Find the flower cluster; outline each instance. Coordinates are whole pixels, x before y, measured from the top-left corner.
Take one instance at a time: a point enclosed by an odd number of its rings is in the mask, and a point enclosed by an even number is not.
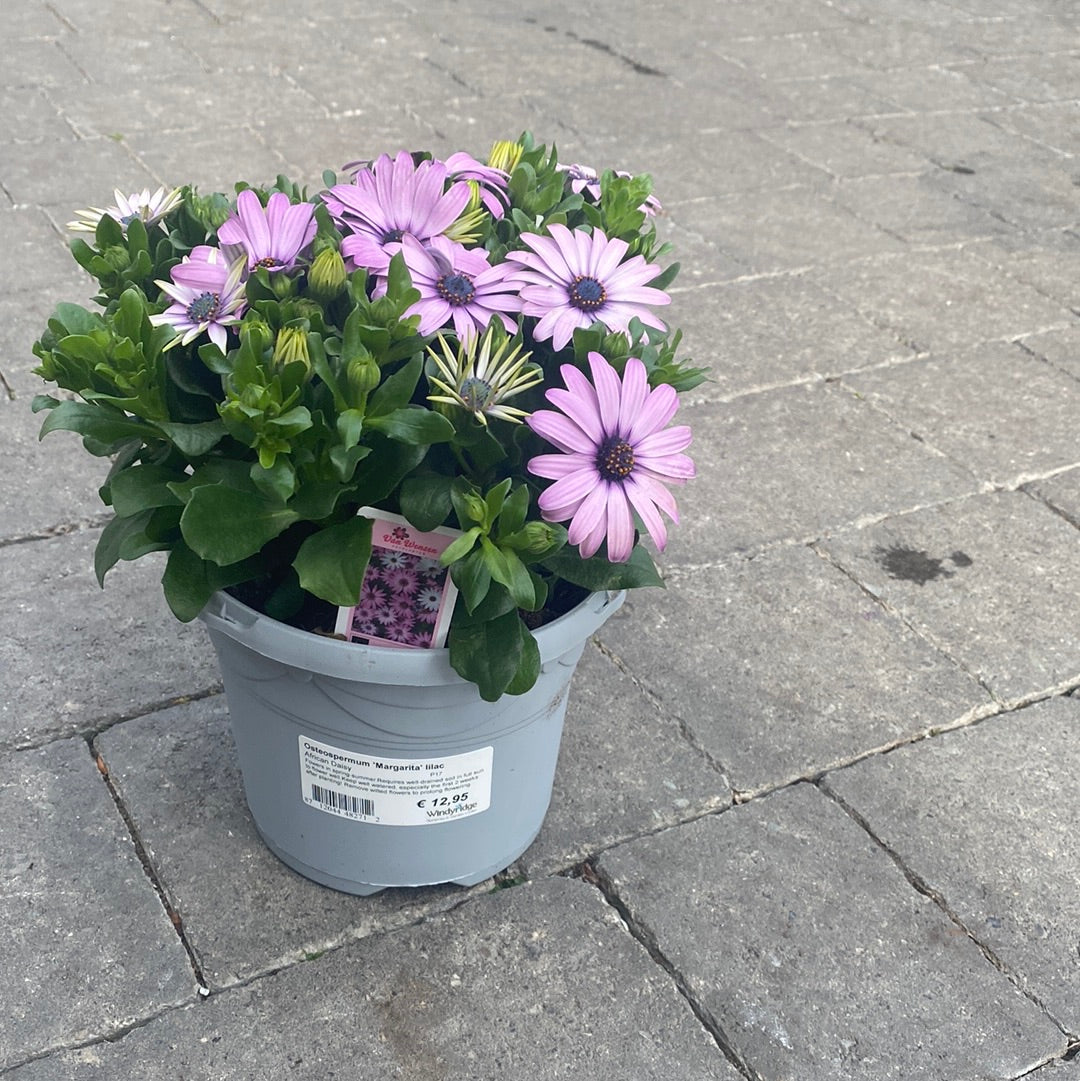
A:
[[[676,358],[680,337],[661,317],[676,268],[656,233],[660,207],[647,177],[565,163],[526,133],[518,141],[496,143],[485,162],[460,151],[445,159],[405,151],[351,164],[311,196],[283,177],[263,190],[239,184],[234,197],[182,188],[115,196],[115,206],[79,212],[72,254],[98,280],[100,312],[62,304],[34,348],[40,376],[72,394],[36,398],[45,433],[60,428],[80,432],[88,449],[113,461],[101,495],[116,513],[100,540],[95,564],[100,578],[119,560],[166,550],[165,595],[179,618],[192,619],[217,589],[238,591],[274,617],[302,625],[317,604],[357,606],[372,635],[437,594],[417,568],[368,567],[371,523],[355,513],[363,505],[401,514],[422,531],[448,525],[462,534],[441,557],[461,594],[448,639],[452,665],[490,698],[531,685],[538,661],[529,629],[590,591],[654,584],[660,579],[639,535],[662,551],[678,514],[672,489],[694,475],[688,426],[672,424],[680,393],[700,384],[705,372]]]

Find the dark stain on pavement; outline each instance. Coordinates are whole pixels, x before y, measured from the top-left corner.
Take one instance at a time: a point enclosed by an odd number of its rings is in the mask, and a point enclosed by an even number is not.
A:
[[[939,578],[952,578],[955,572],[944,565],[947,561],[957,568],[965,568],[971,566],[974,561],[963,551],[954,551],[950,556],[939,559],[929,556],[926,551],[908,548],[898,545],[894,545],[889,548],[876,548],[875,553],[881,566],[892,578],[912,582],[920,586]]]

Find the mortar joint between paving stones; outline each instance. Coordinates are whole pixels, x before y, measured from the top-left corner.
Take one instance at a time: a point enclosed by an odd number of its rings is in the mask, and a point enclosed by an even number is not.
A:
[[[1077,1038],[1053,1014],[1042,1000],[1025,986],[1019,974],[1015,972],[987,945],[980,940],[959,916],[950,907],[944,896],[913,870],[907,866],[900,854],[878,836],[865,818],[829,785],[826,777],[815,786],[825,795],[836,803],[892,861],[914,890],[926,897],[961,931],[970,939],[992,966],[996,969],[1056,1027],[1068,1041],[1072,1042]]]
[[[698,1021],[735,1069],[750,1081],[766,1080],[741,1059],[720,1024],[703,1003],[699,1002],[684,976],[661,950],[654,932],[633,914],[610,877],[588,859],[580,865],[580,879],[597,889],[606,902],[618,915],[629,933],[646,951],[654,962],[668,975],[679,994],[684,999]]]
[[[95,747],[93,738],[87,738],[86,742],[90,754],[128,832],[138,859],[187,955],[198,986],[198,997],[206,997],[211,993],[202,966],[185,930],[181,914],[169,899],[165,886],[154,865],[149,852],[143,842],[135,822],[110,774],[107,762]]]
[[[707,764],[711,769],[717,773],[724,784],[731,790],[728,772],[720,761],[713,756],[700,742],[692,729],[684,719],[676,714],[667,713],[675,722],[683,739]],[[617,654],[595,637],[592,643],[620,672],[628,678],[646,699],[656,712],[662,714],[666,713],[661,699],[638,679],[634,672]]]

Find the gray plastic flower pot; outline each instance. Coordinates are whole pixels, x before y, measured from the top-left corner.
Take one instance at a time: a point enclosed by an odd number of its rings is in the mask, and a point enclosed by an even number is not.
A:
[[[219,591],[201,614],[219,659],[248,804],[260,836],[281,861],[308,878],[348,893],[367,895],[387,887],[442,883],[475,884],[510,865],[536,838],[549,805],[571,678],[589,637],[622,605],[626,593],[594,593],[573,610],[535,632],[543,668],[535,686],[526,694],[484,703],[474,686],[452,671],[445,650],[373,647],[326,638],[280,624]]]

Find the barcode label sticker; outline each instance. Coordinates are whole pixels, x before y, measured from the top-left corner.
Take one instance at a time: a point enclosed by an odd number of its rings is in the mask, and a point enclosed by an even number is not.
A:
[[[340,817],[380,825],[431,825],[479,814],[490,806],[493,747],[487,747],[454,756],[405,759],[374,757],[323,743],[309,737],[299,736],[301,797],[308,806]]]

